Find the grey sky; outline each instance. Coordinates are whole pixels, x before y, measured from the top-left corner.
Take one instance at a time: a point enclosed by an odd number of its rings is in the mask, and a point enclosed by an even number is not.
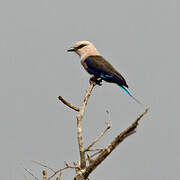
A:
[[[110,1],[103,1],[33,0],[0,0],[0,75],[1,88],[0,99],[0,115],[1,119],[0,134],[1,149],[0,158],[0,179],[7,179],[11,180],[24,179],[24,172],[20,164],[32,169],[36,175],[40,175],[40,168],[29,161],[34,160],[44,162],[55,168],[63,168],[65,159],[69,163],[76,161],[79,157],[76,139],[76,113],[61,104],[57,99],[60,94],[75,105],[79,105],[82,101],[85,91],[88,87],[89,76],[80,65],[78,56],[65,52],[74,42],[81,40],[88,40],[94,43],[103,56],[113,64],[126,79],[132,93],[145,104],[150,105],[151,109],[149,114],[142,120],[136,134],[130,137],[117,148],[90,177],[92,180],[105,179],[119,179],[127,180],[132,179],[160,180],[179,179],[180,161],[179,105],[179,88],[180,66],[179,62],[180,56],[179,50],[180,44],[180,2],[176,0],[156,0],[146,1],[142,0]],[[111,130],[96,147],[106,146],[118,133],[129,125],[144,109],[137,104],[115,85],[104,83],[102,87],[96,87],[89,102],[83,123],[85,143],[92,141],[101,131],[105,127],[104,123],[107,119],[106,110],[109,110],[113,126]],[[63,179],[72,179],[73,171],[69,170],[63,174]]]

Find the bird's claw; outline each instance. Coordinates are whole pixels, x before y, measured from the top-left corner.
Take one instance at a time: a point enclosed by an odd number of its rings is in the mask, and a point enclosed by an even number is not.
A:
[[[96,80],[96,84],[100,86],[102,86],[102,80],[103,79],[99,78],[97,79]]]
[[[101,78],[97,78],[93,76],[90,78],[90,83],[91,81],[96,83],[97,85],[102,86],[102,79]]]

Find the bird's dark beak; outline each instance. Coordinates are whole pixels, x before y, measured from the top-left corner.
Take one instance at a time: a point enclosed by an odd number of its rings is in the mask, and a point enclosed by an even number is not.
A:
[[[68,52],[75,52],[77,50],[73,47],[71,47],[71,48],[66,51]]]

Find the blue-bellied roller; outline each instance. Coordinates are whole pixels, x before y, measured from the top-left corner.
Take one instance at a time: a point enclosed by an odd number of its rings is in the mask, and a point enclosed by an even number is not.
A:
[[[102,57],[98,51],[92,43],[88,41],[79,41],[73,45],[73,47],[66,51],[70,52],[74,52],[80,56],[82,66],[83,66],[85,70],[95,78],[97,84],[101,85],[102,80],[104,80],[104,81],[117,84],[122,89],[131,97],[137,102],[141,104],[139,100],[138,100],[127,90],[128,86],[125,80],[121,74],[106,60]]]

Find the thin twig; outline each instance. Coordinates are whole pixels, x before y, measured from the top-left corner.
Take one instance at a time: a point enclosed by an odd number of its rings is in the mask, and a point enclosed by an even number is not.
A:
[[[85,147],[85,152],[90,150],[90,148],[100,140],[104,135],[111,127],[111,123],[108,123],[106,128],[105,129],[100,135],[100,136],[96,138],[96,140],[91,143],[86,149]]]
[[[93,161],[93,159],[91,159],[91,158],[87,153],[87,159],[90,165]]]
[[[77,167],[75,166],[70,166],[65,162],[66,167],[60,169],[54,172],[48,179],[49,180],[55,176],[56,174],[61,173],[62,175],[62,171],[66,170],[67,169],[73,169]],[[60,175],[59,177],[61,177]]]
[[[24,170],[30,174],[35,180],[41,180],[35,176],[30,170],[22,166]]]
[[[68,102],[61,96],[59,96],[58,99],[63,103],[72,109],[73,109],[78,112],[81,110],[77,107],[73,105]]]
[[[97,155],[103,151],[103,149],[100,150],[89,156],[91,158],[92,158]],[[87,158],[86,160],[88,160]]]
[[[61,169],[60,169],[56,171],[49,177],[48,176],[48,180],[49,180],[55,176],[55,175],[64,170],[68,168],[66,167]]]
[[[81,169],[84,169],[86,166],[85,153],[83,145],[82,127],[82,120],[84,113],[87,103],[92,91],[96,84],[94,81],[90,81],[90,86],[85,95],[85,98],[84,98],[82,106],[81,105],[80,110],[77,116],[77,135],[79,148],[80,154],[80,165]]]
[[[86,151],[90,152],[94,152],[104,150],[102,149],[90,149]]]
[[[35,160],[31,161],[39,165],[52,171],[53,173],[48,179],[49,180],[53,177],[60,172],[62,175],[62,171],[66,169],[71,168],[72,169],[77,167],[75,166],[71,166],[65,161],[64,163],[66,167],[58,170],[56,171],[51,168],[48,166],[44,164],[37,161],[33,161]],[[44,174],[46,174],[46,173],[44,170],[43,172],[45,172],[45,173],[43,173],[43,178],[45,177]],[[60,178],[62,177],[60,176],[59,176]],[[45,178],[47,179],[47,177]]]
[[[32,162],[37,164],[50,170],[53,172],[57,172],[56,171],[44,164],[34,160],[32,160]]]
[[[141,114],[130,126],[121,133],[106,147],[98,156],[85,170],[83,173],[84,180],[85,179],[86,179],[93,170],[95,170],[98,165],[113,151],[125,138],[135,133],[135,130],[137,127],[139,120],[148,112],[149,108],[148,108],[144,111],[145,112]]]
[[[70,168],[73,169],[78,167],[76,165],[72,166],[70,166],[65,160],[64,163],[67,168]]]
[[[62,171],[60,171],[59,178],[59,180],[61,180],[62,175]]]

